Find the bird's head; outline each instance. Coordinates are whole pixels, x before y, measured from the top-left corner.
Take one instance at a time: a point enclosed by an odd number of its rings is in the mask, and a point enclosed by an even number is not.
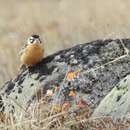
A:
[[[27,43],[28,44],[41,44],[41,40],[39,35],[32,35],[28,38]]]

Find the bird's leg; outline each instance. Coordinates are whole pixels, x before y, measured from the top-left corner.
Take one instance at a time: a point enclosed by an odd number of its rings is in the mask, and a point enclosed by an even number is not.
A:
[[[33,66],[26,66],[26,67],[28,71],[29,77],[31,77],[31,67]]]

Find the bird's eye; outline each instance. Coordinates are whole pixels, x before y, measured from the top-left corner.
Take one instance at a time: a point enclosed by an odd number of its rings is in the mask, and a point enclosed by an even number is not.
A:
[[[33,43],[34,41],[34,39],[30,39],[30,43]]]

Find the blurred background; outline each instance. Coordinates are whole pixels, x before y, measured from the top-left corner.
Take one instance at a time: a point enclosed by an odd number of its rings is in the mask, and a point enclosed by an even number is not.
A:
[[[19,60],[19,56],[18,54],[20,49],[26,41],[27,37],[33,34],[39,34],[45,42],[46,54],[47,55],[51,54],[59,50],[73,46],[76,44],[84,43],[98,39],[115,38],[130,38],[130,0],[0,0],[0,86],[6,81],[10,79],[15,77],[18,72],[19,64],[20,66]]]

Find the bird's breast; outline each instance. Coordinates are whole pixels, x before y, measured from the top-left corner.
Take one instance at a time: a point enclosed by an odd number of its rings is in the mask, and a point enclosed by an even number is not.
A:
[[[21,57],[21,62],[22,64],[31,65],[35,64],[41,61],[42,60],[44,51],[42,45],[38,44],[39,45],[35,44],[30,44],[32,45],[28,45],[25,50]]]

